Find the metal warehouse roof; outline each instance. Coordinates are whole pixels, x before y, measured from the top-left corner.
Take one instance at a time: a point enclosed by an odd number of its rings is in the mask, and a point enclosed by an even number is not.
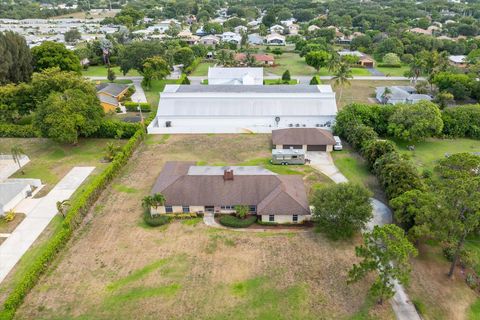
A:
[[[178,89],[174,92],[183,93],[309,93],[328,92],[332,92],[330,86],[301,85],[250,85],[246,86],[230,85],[185,85],[183,86],[178,86]]]

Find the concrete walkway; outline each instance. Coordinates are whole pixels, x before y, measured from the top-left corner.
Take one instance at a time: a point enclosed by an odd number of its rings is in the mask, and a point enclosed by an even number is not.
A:
[[[30,212],[26,212],[26,217],[0,246],[0,283],[4,280],[24,254],[40,235],[57,213],[56,205],[57,201],[62,201],[69,198],[94,169],[94,167],[74,167],[47,195],[39,200]]]
[[[395,280],[394,283],[395,295],[390,301],[396,316],[398,320],[421,320],[420,317],[405,291],[404,287]],[[334,182],[339,183],[349,181],[336,167],[330,155],[326,152],[307,152],[307,158],[311,160],[310,165],[331,178]],[[365,232],[373,230],[374,226],[380,226],[392,223],[393,219],[391,210],[383,203],[375,198],[371,198],[371,201],[373,209],[373,218],[367,223]]]
[[[143,80],[136,79],[132,80],[132,81],[136,91],[135,92],[131,97],[132,102],[136,102],[145,103],[147,102],[146,96],[143,89],[141,85],[141,81]]]

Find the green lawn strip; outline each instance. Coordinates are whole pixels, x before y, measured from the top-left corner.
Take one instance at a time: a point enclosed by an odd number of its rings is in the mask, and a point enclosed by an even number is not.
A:
[[[409,70],[409,67],[407,66],[403,66],[399,68],[385,67],[375,67],[375,69],[376,69],[382,73],[387,76],[399,76],[403,77],[405,73],[405,72]]]
[[[464,152],[480,152],[480,140],[466,139],[463,138],[459,139],[429,139],[423,142],[415,143],[415,151],[409,151],[407,147],[410,143],[400,141],[396,140],[394,141],[397,145],[400,153],[410,156],[418,168],[433,170],[438,160],[443,159],[446,154],[452,154]]]
[[[190,75],[191,76],[207,76],[208,74],[208,69],[209,67],[213,67],[215,64],[212,62],[201,62],[197,67]]]
[[[470,310],[468,312],[468,319],[471,320],[479,320],[480,318],[480,299],[478,299],[470,306]]]
[[[258,158],[256,159],[252,159],[239,164],[237,165],[242,166],[261,166],[265,168],[266,169],[278,174],[282,174],[289,175],[294,174],[303,175],[303,172],[294,169],[296,169],[304,166],[293,165],[289,166],[281,165],[274,165],[270,163],[270,158]]]
[[[123,193],[129,193],[129,194],[133,193],[137,193],[138,191],[138,190],[132,187],[129,187],[124,185],[118,184],[116,184],[112,187],[116,190]]]
[[[354,156],[352,152],[348,150],[345,150],[337,152],[332,152],[332,157],[336,166],[345,177],[350,181],[358,184],[367,186],[366,181],[371,174],[365,164],[361,162],[359,158]]]
[[[267,73],[272,73],[277,75],[281,75],[286,71],[284,70],[289,70],[291,75],[296,76],[302,76],[300,75],[308,76],[312,76],[316,73],[314,68],[307,65],[304,58],[300,57],[297,53],[290,52],[286,52],[281,55],[275,57],[275,67],[268,67],[263,70]]]
[[[202,218],[191,218],[193,219],[189,219],[183,220],[181,222],[182,224],[188,226],[195,226],[203,220]]]
[[[136,300],[143,299],[158,296],[172,296],[176,294],[181,287],[179,284],[174,283],[172,284],[156,287],[136,287],[129,290],[124,293],[118,294],[113,295],[108,297],[104,302],[105,305],[109,306],[127,303],[130,302],[135,302],[132,300]]]
[[[135,271],[129,275],[114,282],[107,286],[107,290],[113,291],[117,290],[131,283],[139,280],[168,263],[170,261],[170,258],[160,259],[140,269]]]
[[[102,77],[100,76],[106,77],[108,72],[108,68],[105,66],[90,66],[87,70],[83,70],[82,73],[83,76],[91,76],[91,77],[95,76]],[[115,72],[116,77],[124,76],[119,67],[114,67],[110,68]],[[140,75],[137,70],[132,69],[125,75],[128,76],[140,76]]]
[[[352,67],[351,69],[353,77],[354,76],[371,76],[371,74],[366,68],[356,67]]]

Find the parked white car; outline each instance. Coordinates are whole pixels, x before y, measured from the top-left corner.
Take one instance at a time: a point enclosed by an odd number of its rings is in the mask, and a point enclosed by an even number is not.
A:
[[[340,137],[336,136],[334,136],[335,144],[333,147],[333,148],[335,151],[339,151],[343,150],[342,142],[341,141]]]

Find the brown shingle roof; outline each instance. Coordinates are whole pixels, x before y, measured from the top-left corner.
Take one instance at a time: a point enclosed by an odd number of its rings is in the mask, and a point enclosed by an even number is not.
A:
[[[257,214],[298,215],[310,215],[305,187],[301,176],[261,175],[234,175],[234,179],[225,181],[222,175],[188,175],[188,168],[196,163],[190,162],[167,162],[152,189],[152,193],[162,193],[166,199],[166,205],[216,206],[231,205],[257,205]]]
[[[335,141],[331,132],[327,130],[316,128],[288,128],[284,129],[272,130],[272,141],[274,145],[334,145]]]

